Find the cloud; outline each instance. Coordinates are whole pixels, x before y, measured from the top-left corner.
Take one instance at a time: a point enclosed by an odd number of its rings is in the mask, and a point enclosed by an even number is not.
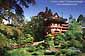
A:
[[[55,4],[58,5],[78,5],[84,3],[85,3],[85,1],[81,0],[83,1],[78,0],[76,1],[77,0],[71,1],[72,0],[65,1],[67,0],[63,1],[63,0],[58,1],[54,0],[50,0],[50,2]]]
[[[59,3],[55,5],[79,5],[75,3],[75,4],[64,3],[62,4]]]
[[[85,1],[75,1],[77,0],[71,1],[72,0],[66,1],[67,0],[63,1],[62,0],[60,1],[52,0],[49,2],[58,3],[67,3],[65,2],[70,3],[81,3],[85,2]]]

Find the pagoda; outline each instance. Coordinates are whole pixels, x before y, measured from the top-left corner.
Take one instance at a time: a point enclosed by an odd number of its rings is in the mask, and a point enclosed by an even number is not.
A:
[[[55,23],[59,24],[58,29],[61,30],[56,32],[65,33],[68,29],[69,23],[68,25],[67,19],[63,19],[65,18],[59,16],[57,12],[53,14],[50,8],[49,10],[47,6],[44,12],[42,12],[38,13],[38,17],[40,14],[44,19],[44,29],[45,27],[44,33],[47,34],[48,34],[49,28],[50,23]]]

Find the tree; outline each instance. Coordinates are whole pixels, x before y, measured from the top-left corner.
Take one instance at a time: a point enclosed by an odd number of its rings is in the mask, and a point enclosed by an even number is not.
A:
[[[69,21],[69,22],[73,20],[73,16],[71,15],[70,14]]]
[[[23,9],[21,8],[26,7],[26,8],[29,7],[29,4],[35,4],[35,0],[0,0],[0,15],[4,17],[5,20],[7,18],[7,20],[11,19],[13,22],[12,22],[15,25],[21,24],[24,21],[24,16],[23,13],[24,13]],[[13,12],[13,10],[15,11]],[[0,21],[1,21],[1,18]],[[7,16],[5,17],[5,16]],[[15,12],[15,13],[14,13]],[[3,18],[2,18],[3,19]]]
[[[19,25],[24,22],[24,15],[19,15],[15,14],[10,10],[2,10],[1,14],[0,15],[1,16],[0,19],[1,23],[2,22],[4,18],[5,19],[8,21],[10,22],[8,23],[15,26]]]
[[[1,6],[0,10],[1,9],[3,8],[7,10],[10,9],[14,9],[17,15],[18,14],[23,14],[23,11],[22,6],[29,7],[30,2],[31,3],[34,4],[35,2],[35,0],[0,0],[0,8]]]
[[[80,14],[77,20],[77,22],[79,22],[84,19],[83,15],[81,14]]]
[[[73,19],[73,17],[74,16],[70,15],[69,20]]]
[[[32,30],[35,36],[34,36],[36,41],[38,41],[43,40],[44,36],[43,31],[44,33],[44,18],[41,16],[34,16],[33,18],[32,16],[31,24]]]

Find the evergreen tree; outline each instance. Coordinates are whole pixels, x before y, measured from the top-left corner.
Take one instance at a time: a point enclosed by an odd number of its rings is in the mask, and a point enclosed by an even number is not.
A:
[[[77,22],[79,22],[84,19],[84,18],[82,14],[80,15],[79,16],[77,20]]]

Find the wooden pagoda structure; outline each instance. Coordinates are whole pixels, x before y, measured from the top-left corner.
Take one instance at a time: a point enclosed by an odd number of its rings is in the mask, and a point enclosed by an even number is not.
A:
[[[69,23],[68,25],[67,19],[63,19],[65,18],[59,16],[58,13],[55,13],[53,14],[50,8],[49,10],[47,6],[44,12],[42,12],[38,13],[38,17],[40,14],[43,18],[44,16],[44,25],[45,29],[44,33],[47,34],[48,34],[49,29],[48,25],[49,27],[50,23],[58,23],[59,24],[58,27],[59,30],[61,30],[56,32],[65,33],[68,29]]]

